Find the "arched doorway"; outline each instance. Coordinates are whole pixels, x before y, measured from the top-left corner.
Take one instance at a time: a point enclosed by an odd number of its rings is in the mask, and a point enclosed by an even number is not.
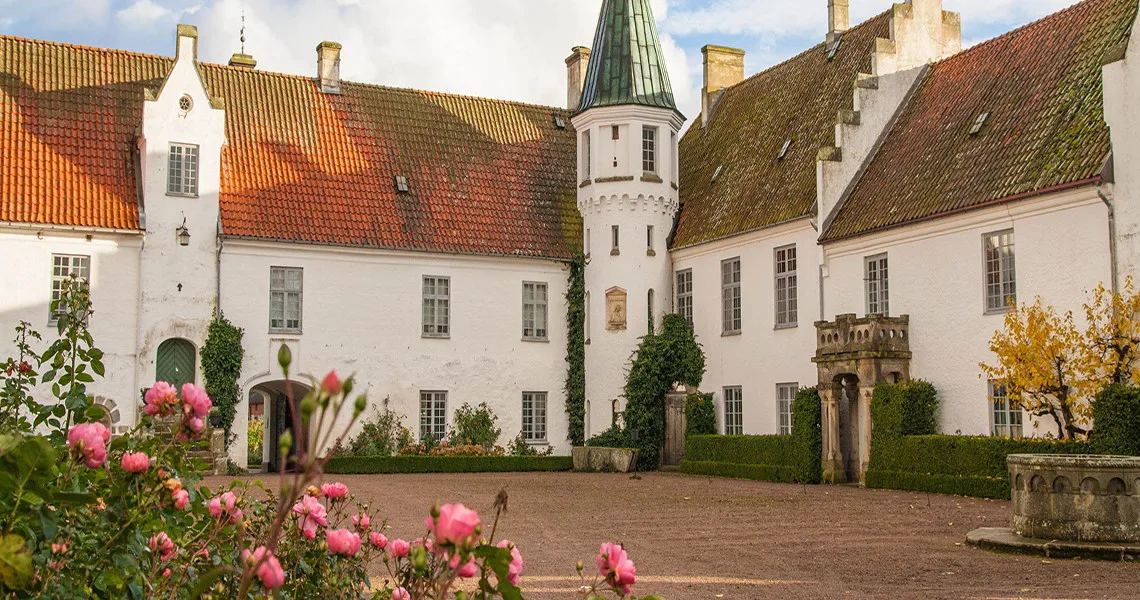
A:
[[[196,350],[194,345],[186,339],[172,338],[162,342],[157,350],[155,381],[165,381],[179,388],[186,383],[194,383],[196,378]]]
[[[259,394],[264,402],[263,415],[263,435],[264,441],[263,462],[267,464],[269,472],[279,472],[283,463],[286,470],[291,470],[295,467],[297,448],[306,443],[308,435],[308,423],[300,423],[299,432],[295,430],[294,407],[298,408],[302,400],[310,391],[310,387],[296,381],[277,380],[258,384],[249,391],[250,399]],[[287,431],[292,432],[293,443],[286,453],[282,454],[280,446],[280,438]]]

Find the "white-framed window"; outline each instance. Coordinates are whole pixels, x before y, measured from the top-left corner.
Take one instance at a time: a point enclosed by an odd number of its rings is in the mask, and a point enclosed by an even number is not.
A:
[[[997,436],[1018,438],[1023,436],[1023,413],[1020,409],[1011,407],[1007,395],[1007,389],[1005,384],[991,379],[988,383],[988,391],[991,408],[992,435]]]
[[[169,147],[168,172],[168,194],[174,195],[197,196],[198,192],[198,169],[199,148],[195,145],[171,143]]]
[[[525,440],[529,443],[545,443],[547,439],[547,392],[523,392],[522,397],[522,429]]]
[[[74,277],[79,280],[90,281],[90,256],[84,255],[73,255],[53,254],[51,295],[49,306],[49,321],[55,324],[60,314],[67,311],[53,308],[60,299],[63,291],[64,283]]]
[[[676,282],[677,314],[683,317],[691,329],[693,326],[693,290],[692,269],[686,269],[676,272]]]
[[[672,130],[670,141],[670,152],[672,153],[670,162],[671,164],[672,182],[675,183],[678,181],[678,173],[679,167],[678,154],[677,133]]]
[[[647,243],[647,253],[654,253],[654,225],[648,225],[646,229],[647,235],[646,239]]]
[[[643,172],[650,174],[657,174],[657,149],[656,145],[657,137],[657,127],[643,126],[643,145],[642,149],[643,153]]]
[[[740,333],[742,329],[741,265],[741,264],[740,257],[722,260],[722,334],[733,334]]]
[[[867,314],[889,316],[889,296],[888,259],[886,253],[865,258],[865,283],[867,303]]]
[[[795,244],[775,249],[775,303],[776,307],[775,324],[777,328],[797,327],[798,322],[798,290],[797,267],[797,250]]]
[[[724,427],[725,435],[743,435],[742,418],[742,388],[739,386],[728,386],[723,389],[724,395]]]
[[[292,267],[271,267],[270,286],[270,331],[274,333],[302,333],[302,319],[303,269]]]
[[[426,440],[430,437],[438,441],[443,440],[446,435],[447,411],[447,391],[420,391],[420,441]]]
[[[799,383],[785,383],[781,384],[777,384],[777,397],[779,424],[779,429],[778,433],[781,435],[788,435],[792,434],[793,420],[793,407],[796,394],[799,388]]]
[[[589,130],[585,130],[582,135],[582,165],[583,181],[587,181],[591,179],[591,134]]]
[[[530,340],[548,340],[548,287],[546,282],[523,282],[523,338]]]
[[[423,276],[423,302],[422,333],[424,337],[450,337],[450,278],[439,276]]]
[[[1016,286],[1014,232],[1011,228],[1003,231],[988,233],[983,236],[983,244],[985,265],[986,313],[1003,313],[1016,304]]]
[[[655,308],[654,304],[655,297],[655,293],[653,289],[648,289],[647,296],[648,333],[653,334],[655,331]]]
[[[615,254],[619,252],[620,248],[620,233],[618,225],[611,225],[611,236],[612,246],[611,253]]]

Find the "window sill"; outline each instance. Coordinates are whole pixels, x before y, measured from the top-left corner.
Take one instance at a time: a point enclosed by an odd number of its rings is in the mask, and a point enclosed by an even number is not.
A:
[[[589,339],[585,340],[584,345],[591,345],[591,341],[592,340]]]
[[[614,177],[598,178],[593,181],[596,183],[623,182],[635,180],[633,176],[616,176]]]
[[[654,249],[650,248],[651,249],[647,249],[646,255],[651,257],[655,257],[657,254]]]
[[[549,343],[549,337],[525,337],[525,336],[520,339],[524,342],[537,343]]]
[[[773,329],[778,331],[781,330],[795,329],[798,328],[798,323],[792,323],[790,324],[779,324],[775,325]]]
[[[166,196],[170,197],[193,198],[198,198],[199,196],[198,194],[182,193],[177,192],[173,192],[167,191]]]
[[[984,311],[983,316],[1002,316],[1006,315],[1011,312],[1012,308],[1002,308],[1004,309],[988,310]]]
[[[593,184],[593,180],[591,179],[588,179],[581,181],[579,187],[582,188],[588,187]]]
[[[675,182],[671,182],[671,186],[673,190],[678,190],[679,188],[678,184]]]
[[[742,330],[738,330],[736,331],[730,331],[722,332],[721,337],[737,337],[742,335]]]
[[[280,336],[299,337],[303,335],[303,332],[300,330],[290,330],[274,329],[270,329],[268,333],[273,336]]]
[[[615,248],[611,250],[610,255],[613,256],[619,256],[620,254],[620,250],[616,248]]]
[[[424,339],[450,339],[450,334],[431,334],[425,333],[420,336]]]
[[[658,183],[663,183],[663,179],[655,173],[647,172],[641,176],[641,182]]]

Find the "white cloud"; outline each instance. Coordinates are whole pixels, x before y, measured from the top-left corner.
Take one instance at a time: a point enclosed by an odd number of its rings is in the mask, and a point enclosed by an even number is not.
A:
[[[116,19],[125,25],[139,27],[152,26],[161,20],[166,20],[174,16],[172,11],[149,0],[137,0],[132,5],[116,12]]]

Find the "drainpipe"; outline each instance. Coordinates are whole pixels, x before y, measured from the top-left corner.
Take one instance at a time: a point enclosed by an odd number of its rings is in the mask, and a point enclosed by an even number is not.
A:
[[[222,315],[221,300],[221,259],[224,242],[220,230],[220,223],[219,225],[217,239],[216,265],[216,295],[215,300],[216,308],[215,317],[219,317]]]
[[[1097,194],[1107,207],[1108,217],[1111,283],[1111,291],[1115,294],[1119,288],[1118,274],[1117,243],[1115,216],[1115,208],[1113,200],[1104,190],[1105,183],[1114,183],[1114,163],[1113,156],[1111,152],[1101,175],[1100,181],[1097,185]]]
[[[820,258],[818,269],[818,278],[819,314],[818,321],[825,321],[824,276],[824,266],[825,252],[822,246],[819,246]],[[809,219],[809,223],[818,234],[820,230],[816,218],[814,217]]]

